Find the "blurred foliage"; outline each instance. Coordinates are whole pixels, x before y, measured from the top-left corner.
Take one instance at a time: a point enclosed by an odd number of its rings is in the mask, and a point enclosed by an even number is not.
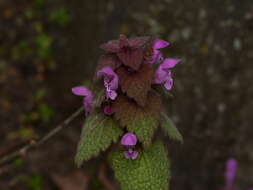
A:
[[[47,104],[39,104],[38,107],[38,112],[42,121],[45,123],[48,123],[52,117],[54,113],[53,109]]]
[[[18,168],[22,167],[23,163],[23,160],[21,159],[17,159],[13,161],[12,166],[16,168]]]
[[[30,175],[32,176],[26,175],[21,175],[15,178],[15,179],[11,181],[11,184],[12,186],[20,184],[24,184],[27,188],[27,190],[42,190],[44,186],[43,180],[42,176],[38,175]]]
[[[71,18],[67,9],[65,8],[61,8],[57,9],[50,13],[49,18],[50,21],[59,25],[64,26],[70,23],[71,19]]]
[[[52,42],[53,41],[51,37],[44,33],[42,33],[40,34],[35,37],[35,41],[39,57],[44,58],[49,58],[52,54],[51,46]]]
[[[41,88],[37,90],[34,97],[35,99],[35,101],[39,101],[44,99],[48,94],[48,92],[46,88]]]
[[[35,132],[34,132],[33,128],[32,128],[28,126],[21,126],[19,129],[13,132],[10,132],[8,135],[8,139],[14,140],[15,139],[30,139],[35,136]]]
[[[34,4],[36,8],[43,8],[45,5],[45,1],[43,0],[34,0]]]

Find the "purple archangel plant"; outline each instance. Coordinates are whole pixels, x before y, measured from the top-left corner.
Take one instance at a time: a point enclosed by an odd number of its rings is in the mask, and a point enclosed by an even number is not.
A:
[[[128,38],[124,35],[120,35],[119,40],[112,40],[99,46],[106,52],[99,59],[94,81],[91,89],[84,86],[77,86],[72,89],[73,94],[84,97],[83,102],[86,116],[86,120],[81,134],[81,138],[79,142],[75,159],[76,163],[80,167],[83,162],[97,156],[103,151],[107,154],[109,163],[114,171],[116,179],[119,181],[122,190],[167,190],[169,186],[170,168],[167,149],[162,142],[161,135],[154,135],[160,126],[164,136],[168,136],[173,139],[182,142],[183,138],[166,113],[166,108],[162,102],[161,93],[171,90],[173,86],[172,70],[180,61],[179,59],[169,58],[164,58],[161,49],[169,46],[169,42],[149,37],[136,37]]]

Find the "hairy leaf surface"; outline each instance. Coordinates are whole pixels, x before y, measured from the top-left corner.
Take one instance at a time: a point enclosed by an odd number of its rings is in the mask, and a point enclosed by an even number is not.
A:
[[[119,96],[113,104],[114,115],[116,119],[120,121],[121,126],[125,127],[126,126],[129,132],[134,132],[137,136],[139,141],[141,141],[144,145],[146,148],[151,143],[154,132],[158,125],[158,120],[159,114],[161,107],[161,102],[160,97],[155,94],[150,92],[148,96],[148,101],[149,103],[145,105],[147,106],[142,107],[137,104],[126,96]]]
[[[95,113],[91,115],[87,118],[87,119],[82,130],[81,137],[80,141],[79,142],[75,159],[76,164],[80,167],[83,162],[84,161],[89,160],[89,159],[98,155],[100,151],[104,151],[110,146],[112,142],[116,142],[117,141],[119,136],[121,136],[123,132],[119,127],[118,123],[116,122],[111,118],[101,113]]]
[[[119,58],[122,62],[124,65],[128,66],[133,69],[136,70],[138,70],[139,69],[141,64],[143,60],[143,51],[140,47],[140,49],[127,49],[123,51],[118,52],[117,54]]]
[[[123,92],[127,93],[128,96],[135,99],[135,100],[139,105],[144,106],[146,103],[147,99],[147,95],[149,91],[151,88],[151,84],[153,77],[153,73],[154,75],[153,69],[148,65],[142,65],[142,66],[139,71],[133,73],[129,72],[124,68],[120,68],[117,72],[118,75],[120,80],[120,85]]]
[[[122,190],[168,190],[168,186],[169,186],[168,182],[170,177],[169,168],[169,161],[168,157],[167,152],[164,146],[161,142],[156,142],[146,151],[140,153],[136,160],[132,160],[124,158],[123,152],[117,152],[112,154],[110,159],[113,170],[114,170],[116,179],[119,181]]]
[[[99,58],[97,70],[103,69],[102,68],[107,66],[109,67],[113,70],[117,68],[121,65],[121,62],[117,56],[118,55],[112,54],[111,53],[109,54],[110,53],[103,55]]]
[[[178,130],[176,126],[175,126],[173,122],[166,114],[167,113],[162,112],[161,114],[162,118],[161,123],[161,127],[166,134],[168,136],[172,139],[180,142],[183,143],[183,138],[181,134]]]

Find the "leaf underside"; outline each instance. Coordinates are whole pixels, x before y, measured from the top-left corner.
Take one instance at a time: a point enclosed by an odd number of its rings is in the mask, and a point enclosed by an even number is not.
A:
[[[149,104],[148,104],[144,107],[139,106],[133,101],[127,97],[125,96],[121,96],[117,97],[117,98],[113,104],[114,116],[117,121],[118,119],[122,127],[127,127],[128,131],[136,134],[138,138],[138,140],[142,142],[145,147],[148,147],[151,143],[154,132],[158,125],[158,120],[159,114],[161,107],[161,101],[159,96],[158,96],[154,93],[150,92],[148,95],[148,100]]]
[[[167,190],[169,185],[168,182],[170,177],[169,168],[169,161],[168,157],[167,152],[164,146],[161,142],[156,142],[146,151],[140,153],[136,160],[126,159],[123,154],[123,152],[115,152],[111,154],[110,161],[115,174],[116,179],[119,181],[122,190]]]
[[[142,65],[142,67],[136,72],[132,73],[127,71],[125,68],[121,67],[117,72],[118,75],[120,80],[120,84],[122,91],[135,100],[139,105],[144,106],[146,103],[147,99],[147,95],[149,91],[151,88],[151,84],[153,77],[154,72],[152,68],[148,65]]]
[[[173,122],[166,114],[167,113],[162,112],[161,115],[162,116],[161,119],[161,127],[167,136],[168,136],[172,139],[180,142],[183,143],[183,138],[181,134],[178,130],[176,126],[175,126]]]
[[[81,135],[81,138],[79,142],[75,159],[76,164],[77,164],[79,168],[83,162],[88,160],[93,157],[97,156],[100,152],[100,151],[104,151],[110,146],[112,142],[116,142],[118,139],[123,133],[123,132],[119,127],[117,122],[116,122],[111,118],[100,113],[94,113],[89,116],[86,121],[83,127]]]

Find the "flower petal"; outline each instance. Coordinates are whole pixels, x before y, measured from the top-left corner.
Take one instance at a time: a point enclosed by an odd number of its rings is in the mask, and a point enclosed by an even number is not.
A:
[[[118,82],[119,80],[117,74],[109,67],[105,67],[103,68],[97,72],[98,77],[103,76],[104,78],[105,83],[109,84],[109,85],[112,90],[116,90],[118,87]]]
[[[72,93],[79,96],[92,96],[92,92],[87,88],[84,86],[77,86],[72,88]]]
[[[173,80],[170,76],[170,78],[168,78],[164,84],[164,86],[167,90],[171,90],[173,86]]]
[[[169,69],[174,67],[182,60],[178,59],[171,58],[167,58],[165,59],[164,59],[163,63],[161,65],[162,68],[165,69]]]
[[[116,91],[112,90],[106,90],[106,97],[112,99],[110,100],[115,100],[117,96],[117,95]]]
[[[231,187],[233,186],[233,182],[236,174],[237,168],[237,161],[234,159],[232,158],[228,160],[226,164],[226,171],[225,175],[226,181],[226,185],[227,187]]]
[[[153,48],[156,49],[164,48],[170,45],[170,43],[166,41],[162,40],[154,40],[153,44]]]
[[[131,155],[131,159],[134,160],[138,157],[138,152],[137,151],[133,151],[133,153]]]
[[[121,144],[125,146],[135,146],[137,142],[137,138],[135,134],[131,133],[126,133],[121,139]]]
[[[168,72],[162,69],[161,64],[156,71],[154,76],[154,80],[153,80],[155,84],[161,84],[165,82],[167,78],[168,74]]]
[[[126,159],[130,159],[135,160],[138,156],[138,152],[136,151],[134,151],[130,149],[128,151],[124,151],[124,155]]]

